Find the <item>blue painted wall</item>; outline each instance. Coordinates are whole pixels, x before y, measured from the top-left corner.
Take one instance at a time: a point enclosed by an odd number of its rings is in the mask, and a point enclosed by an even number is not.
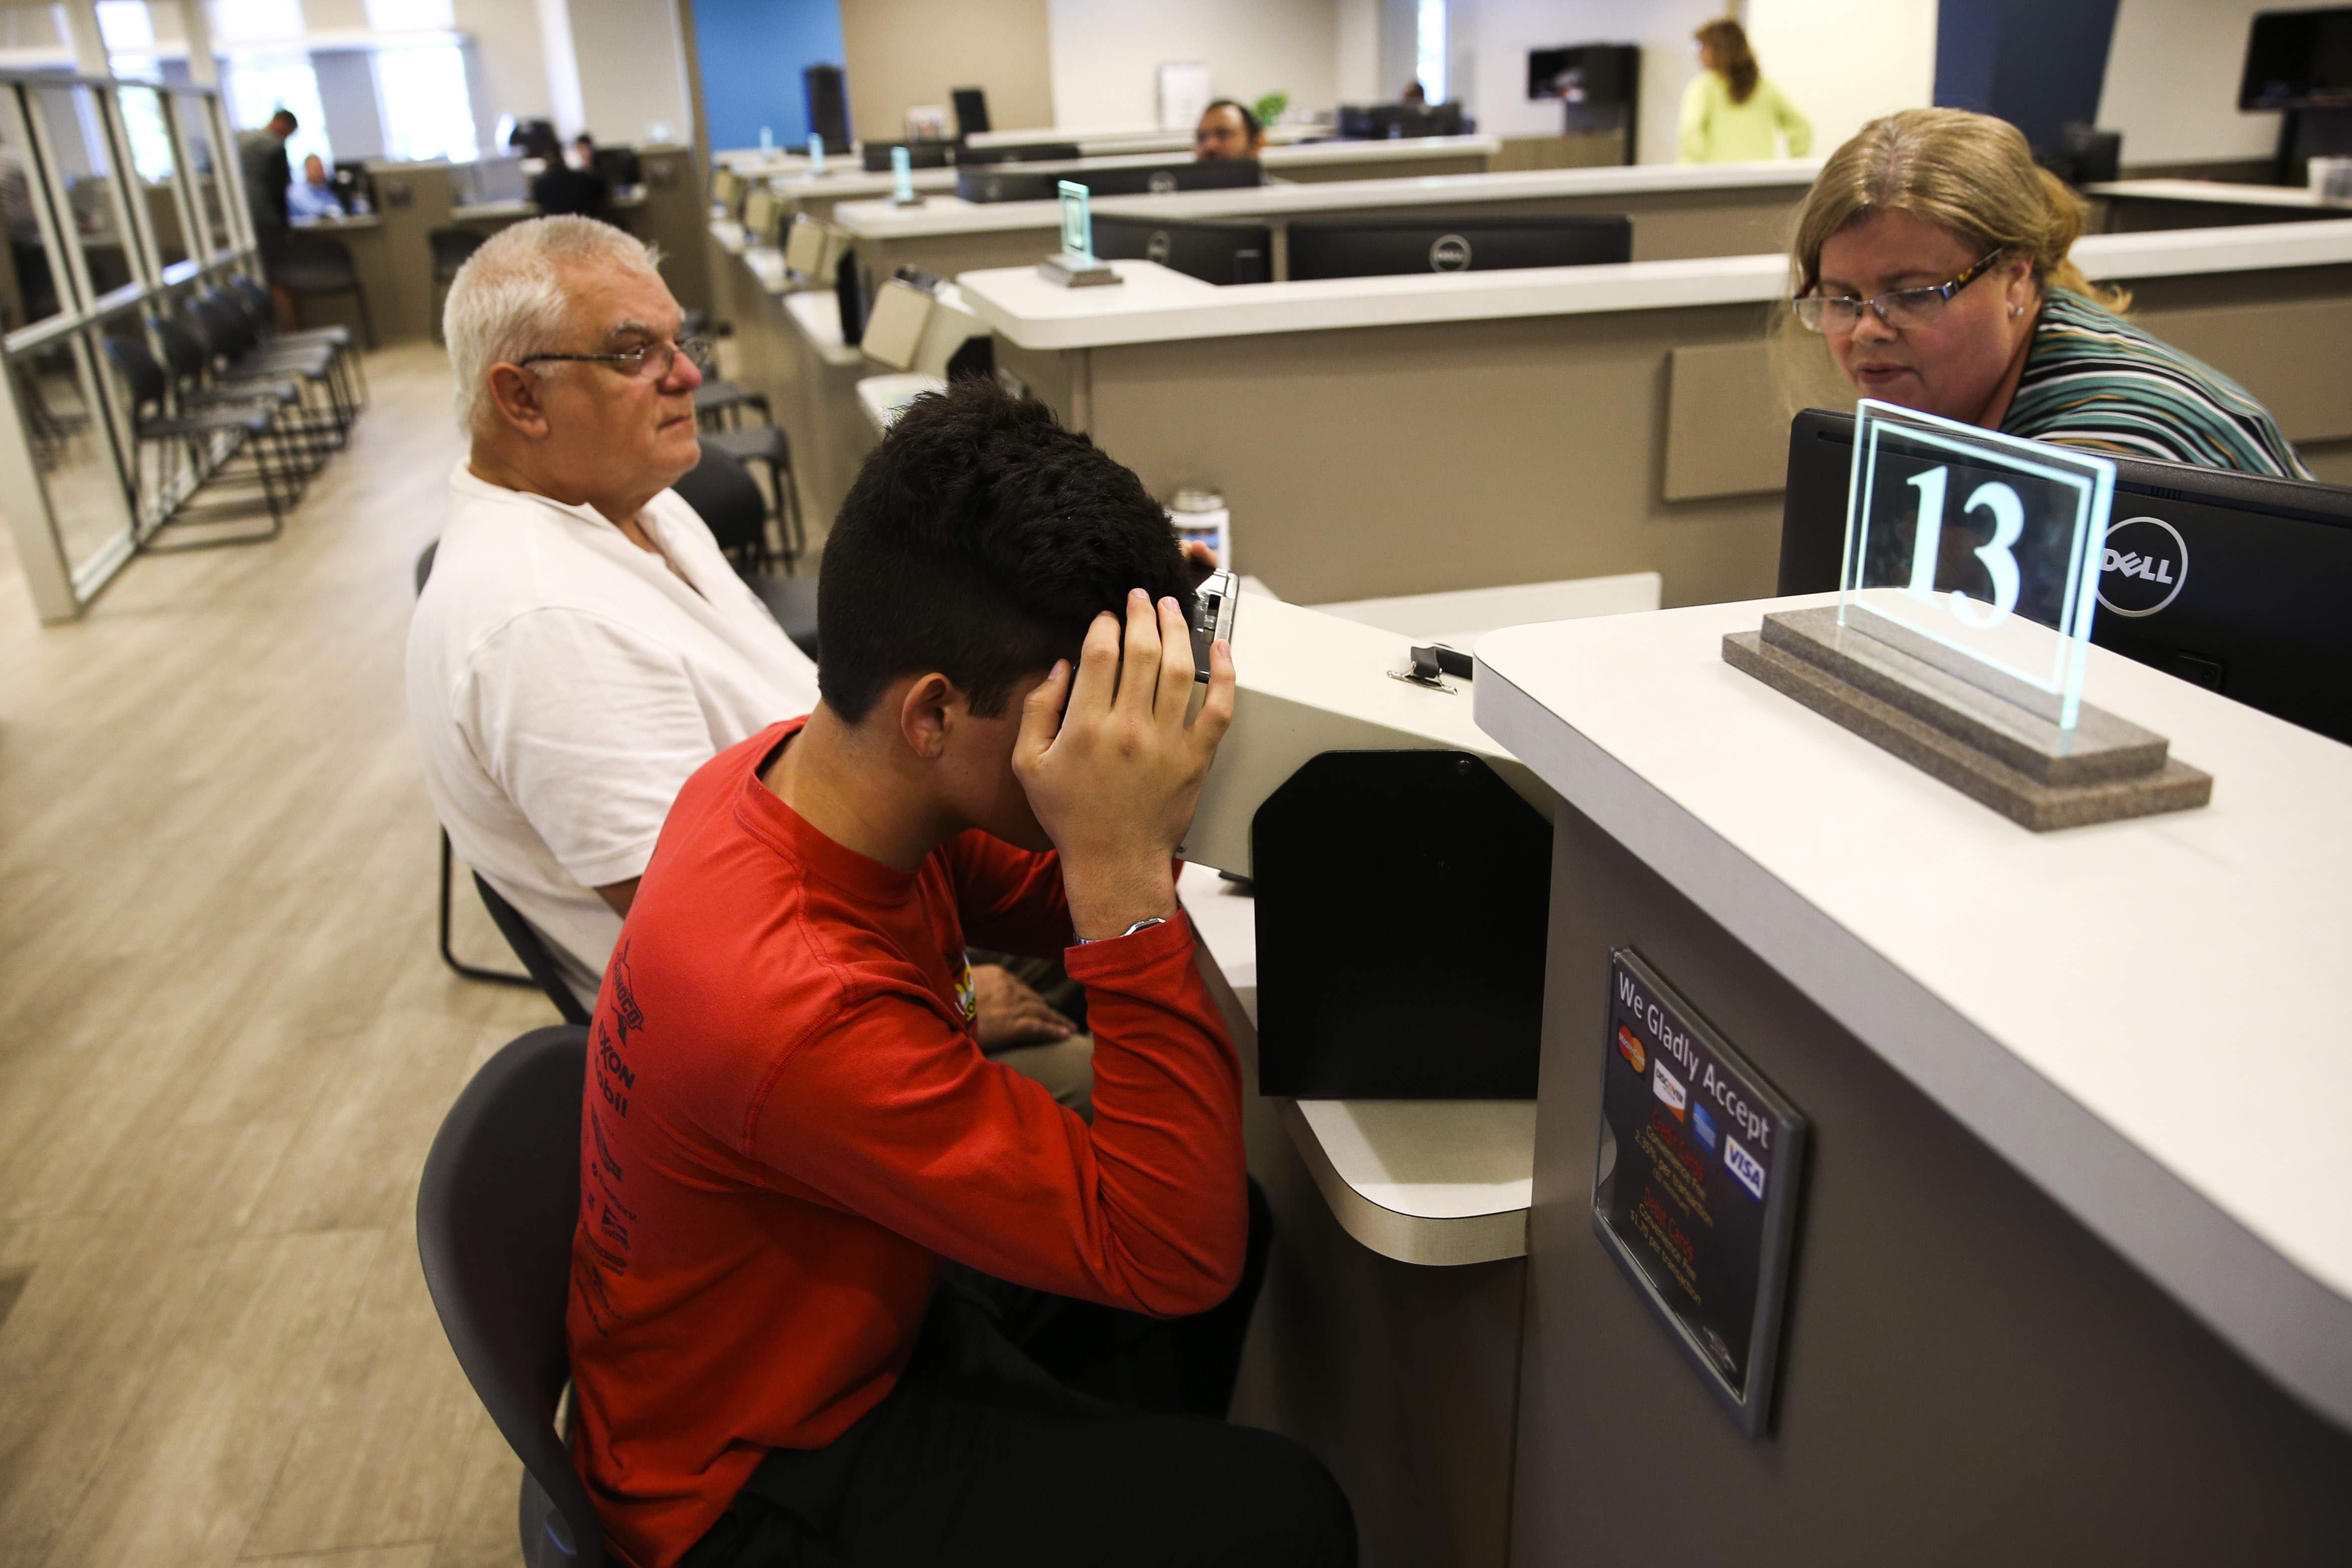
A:
[[[709,135],[713,151],[758,146],[761,127],[770,128],[779,146],[801,147],[810,134],[801,71],[809,64],[843,63],[844,50],[838,0],[696,0],[693,14]]]
[[[1938,6],[1935,103],[1994,114],[2018,124],[2036,149],[2055,145],[2063,126],[2071,121],[2095,122],[2119,0],[1943,0]]]

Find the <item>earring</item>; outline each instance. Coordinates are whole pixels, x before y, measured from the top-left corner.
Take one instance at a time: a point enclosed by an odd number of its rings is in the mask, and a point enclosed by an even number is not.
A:
[[[2011,311],[2011,315],[2014,318],[2021,316],[2023,312],[2023,307],[2021,305],[2013,305]]]

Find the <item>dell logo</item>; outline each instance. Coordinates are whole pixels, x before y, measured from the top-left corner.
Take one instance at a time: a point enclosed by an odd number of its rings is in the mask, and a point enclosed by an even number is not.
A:
[[[1172,247],[1168,231],[1159,230],[1150,235],[1146,247],[1146,258],[1152,262],[1164,265],[1168,262]]]
[[[1472,253],[1469,242],[1461,235],[1448,234],[1441,237],[1433,243],[1429,254],[1430,268],[1434,272],[1452,272],[1466,270],[1470,268]]]
[[[1149,189],[1151,194],[1168,194],[1177,190],[1177,178],[1171,171],[1154,171],[1149,177]]]
[[[2186,544],[2174,526],[2160,519],[2146,515],[2128,518],[2109,526],[2101,556],[2098,594],[2100,604],[2112,613],[2128,617],[2149,616],[2168,607],[2177,598],[2188,576],[2189,563]]]

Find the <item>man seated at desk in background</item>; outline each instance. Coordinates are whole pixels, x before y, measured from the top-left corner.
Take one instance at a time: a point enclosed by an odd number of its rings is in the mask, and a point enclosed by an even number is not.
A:
[[[462,425],[472,444],[451,475],[453,503],[408,635],[406,692],[431,801],[455,847],[546,942],[574,995],[589,1006],[677,787],[717,752],[816,703],[815,670],[726,559],[702,520],[670,487],[701,455],[692,403],[706,345],[676,342],[681,314],[643,243],[613,226],[572,216],[515,224],[487,240],[453,280],[444,318]],[[1070,1024],[1003,969],[986,965],[973,974],[981,1038],[1076,1104],[1085,1095],[1087,1044]]]
[[[553,159],[530,182],[530,197],[543,216],[579,216],[611,222],[610,190],[604,179],[593,168],[593,144],[583,133],[564,156]]]
[[[680,791],[622,934],[594,1017],[567,1326],[578,1417],[573,1450],[611,1541],[635,1568],[783,1568],[787,1564],[1334,1568],[1355,1560],[1349,1505],[1319,1463],[1281,1436],[1223,1423],[1264,1258],[1265,1219],[1243,1171],[1240,1066],[1199,971],[1171,862],[1234,708],[1234,663],[1221,642],[1197,720],[1188,569],[1160,506],[1131,472],[988,377],[916,399],[866,461],[825,546],[818,708],[724,752]],[[1007,947],[1058,951],[1087,989],[1097,1037],[1091,1127],[977,1049],[959,975],[966,934]]]
[[[290,185],[287,194],[289,218],[296,224],[345,216],[343,207],[332,186],[323,160],[318,154],[309,154],[305,160],[302,178]]]
[[[1195,162],[1259,159],[1264,150],[1264,130],[1252,110],[1232,100],[1219,100],[1211,103],[1204,110],[1196,127],[1194,145]]]

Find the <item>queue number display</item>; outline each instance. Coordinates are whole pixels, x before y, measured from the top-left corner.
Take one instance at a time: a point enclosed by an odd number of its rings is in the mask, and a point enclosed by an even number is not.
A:
[[[1859,405],[1839,607],[1840,625],[1879,639],[2070,731],[2075,725],[2097,592],[2099,559],[2111,512],[2116,464],[2095,454],[2008,436],[1865,398]]]
[[[1631,949],[1612,952],[1600,1134],[1591,1206],[1595,1233],[1717,1398],[1748,1436],[1761,1436],[1767,1428],[1807,1131],[1807,1121]]]

